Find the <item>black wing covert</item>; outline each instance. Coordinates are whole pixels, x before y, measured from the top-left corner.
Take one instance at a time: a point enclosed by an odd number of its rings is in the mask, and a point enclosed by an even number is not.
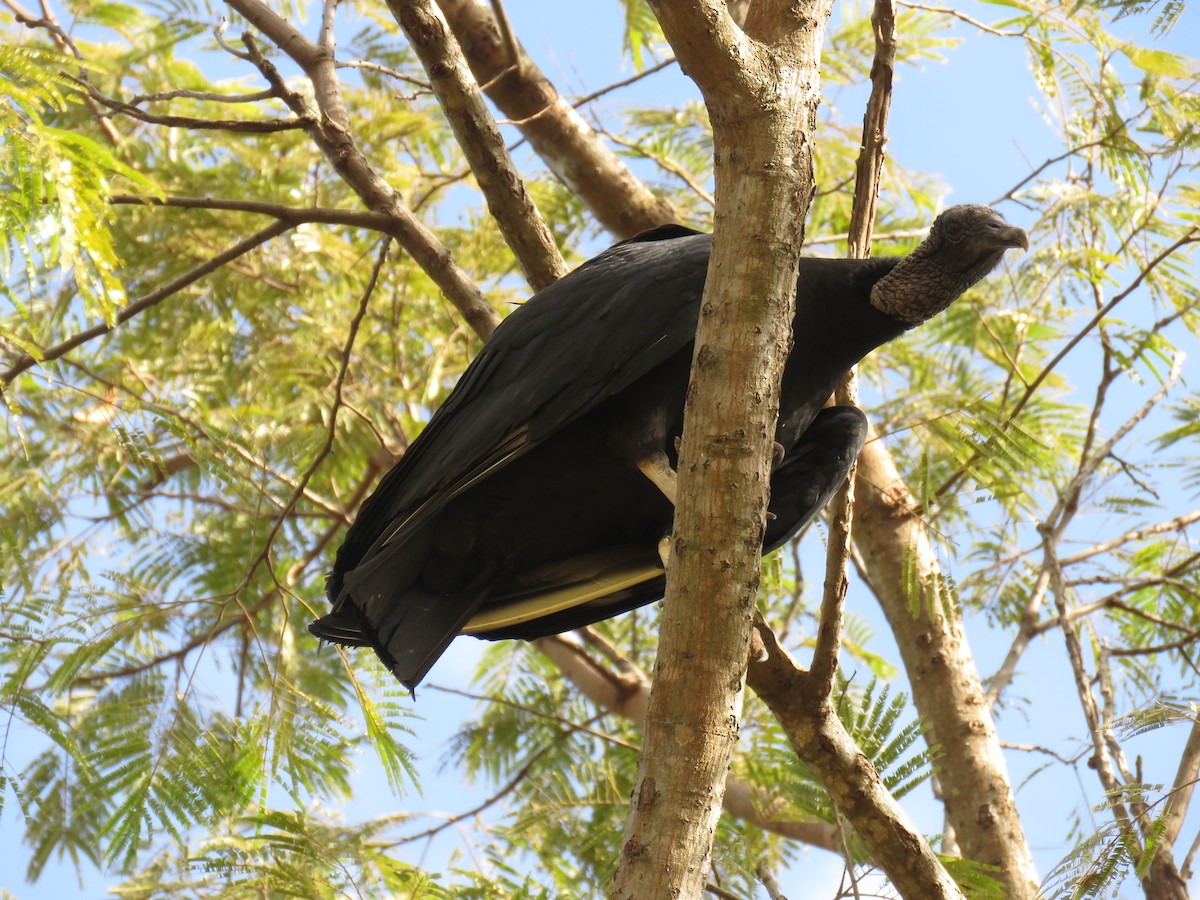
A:
[[[387,564],[393,547],[402,546],[408,535],[482,474],[500,468],[640,378],[691,341],[694,335],[699,298],[703,289],[711,237],[679,226],[665,226],[610,248],[529,300],[501,324],[398,465],[387,474],[362,509],[338,554],[327,588],[336,610],[344,599],[348,572]]]

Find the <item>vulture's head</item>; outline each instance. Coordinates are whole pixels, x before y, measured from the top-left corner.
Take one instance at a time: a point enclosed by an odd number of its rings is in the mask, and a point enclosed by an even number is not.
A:
[[[1005,251],[1012,248],[1029,249],[1028,237],[1023,229],[1008,224],[999,214],[987,207],[976,205],[958,205],[945,210],[934,222],[926,239],[872,288],[871,303],[877,309],[912,326],[927,320],[941,311],[998,265]]]

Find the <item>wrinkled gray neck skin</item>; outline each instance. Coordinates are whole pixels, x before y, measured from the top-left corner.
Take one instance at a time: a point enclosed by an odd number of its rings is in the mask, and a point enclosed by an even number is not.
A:
[[[927,238],[871,289],[870,302],[875,309],[912,327],[926,321],[946,308],[964,292],[992,271],[1000,263],[1007,246],[998,246],[976,227],[996,215],[988,208],[980,206],[960,206],[943,213],[934,223]]]

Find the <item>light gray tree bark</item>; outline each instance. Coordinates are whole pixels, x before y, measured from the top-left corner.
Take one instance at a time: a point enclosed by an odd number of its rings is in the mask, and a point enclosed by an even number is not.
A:
[[[737,737],[766,509],[781,371],[789,346],[803,224],[813,186],[811,143],[819,94],[819,63],[824,29],[831,8],[828,0],[797,3],[763,0],[751,6],[743,32],[718,0],[663,0],[652,5],[683,69],[696,81],[706,101],[714,132],[716,197],[715,238],[700,315],[679,460],[679,490],[658,655],[637,778],[613,891],[614,898],[694,898],[703,892],[732,749]]]

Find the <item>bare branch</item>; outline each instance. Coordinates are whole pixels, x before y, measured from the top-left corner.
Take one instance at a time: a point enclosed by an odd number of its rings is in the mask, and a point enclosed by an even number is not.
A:
[[[855,516],[860,524],[854,535],[865,572],[892,629],[913,689],[913,699],[927,729],[926,740],[942,752],[942,789],[946,812],[964,856],[994,865],[1006,873],[1010,897],[1037,898],[1039,881],[1022,828],[1006,766],[960,614],[946,590],[926,524],[917,513],[917,503],[882,442],[869,439],[858,460]]]
[[[1200,510],[1195,510],[1167,521],[1132,530],[1110,540],[1099,543],[1069,556],[1062,557],[1060,561],[1063,566],[1075,564],[1110,551],[1128,543],[1141,540],[1146,537],[1173,531],[1181,531],[1189,525],[1200,520]]]
[[[756,873],[761,881],[771,900],[786,900],[765,859],[760,859],[756,865]]]
[[[671,44],[672,49],[683,71],[696,82],[707,103],[749,101],[753,95],[756,87],[752,73],[759,73],[762,56],[762,46],[748,36],[751,23],[747,22],[745,31],[734,22],[723,0],[689,0],[685,2],[668,2],[654,0],[650,4]]]
[[[111,110],[145,123],[167,127],[197,130],[217,130],[247,134],[271,134],[305,127],[300,119],[252,119],[228,120],[154,114],[145,111],[131,103],[107,96],[89,83],[76,77],[67,75],[96,102]]]
[[[871,20],[876,44],[871,71],[872,88],[864,115],[861,149],[856,164],[856,178],[849,230],[850,258],[865,259],[871,255],[871,240],[886,145],[887,123],[889,118],[896,48],[895,0],[874,0]]]
[[[406,83],[425,91],[432,92],[432,87],[429,83],[410,76],[393,68],[381,65],[374,62],[363,60],[345,60],[337,62],[337,68],[357,68],[378,73]]]
[[[1068,622],[1083,618],[1103,609],[1115,609],[1165,628],[1183,633],[1189,637],[1178,645],[1185,646],[1188,641],[1200,636],[1200,632],[1166,619],[1153,613],[1124,602],[1119,597],[1152,585],[1165,583],[1168,579],[1140,579],[1128,585],[1113,594],[1094,602],[1071,609],[1065,619]],[[1061,626],[1064,621],[1062,616],[1055,616],[1039,623],[1031,630],[1035,636]],[[1124,655],[1113,650],[1111,655]]]
[[[230,45],[226,40],[224,36],[229,26],[229,19],[226,17],[222,17],[213,30],[213,35],[218,45],[224,50],[232,56],[247,62],[251,61],[249,54]]]
[[[558,715],[546,712],[531,706],[514,702],[500,695],[486,695],[430,683],[427,689],[493,704],[502,705],[540,719],[558,723],[575,732],[586,734],[597,739],[628,750],[638,751],[637,745],[592,728],[590,724],[607,714],[610,710],[605,710],[597,716],[588,720],[588,724],[579,723]]]
[[[519,122],[519,128],[554,174],[589,207],[600,223],[617,237],[625,238],[677,218],[670,205],[654,197],[619,158],[598,139],[594,131],[560,94],[517,44],[515,62],[502,37],[500,28],[493,13],[478,0],[437,0],[460,44],[476,78],[496,106],[510,119]]]
[[[536,290],[546,287],[567,272],[552,234],[543,220],[506,148],[502,137],[471,74],[458,43],[431,0],[388,0],[389,9],[404,31],[429,76],[433,89],[486,200],[488,208],[513,253],[528,283]]]
[[[109,202],[115,205],[137,205],[244,212],[271,216],[291,226],[308,223],[339,225],[363,228],[386,233],[395,225],[391,216],[377,212],[314,207],[292,207],[267,201],[236,200],[206,197],[171,196],[163,198],[123,194],[114,194],[109,197]]]
[[[448,250],[407,208],[396,191],[384,180],[355,143],[346,123],[346,111],[336,79],[336,69],[331,59],[288,23],[257,0],[230,0],[230,5],[258,27],[305,69],[312,81],[322,116],[318,116],[309,109],[303,97],[288,88],[275,66],[260,53],[252,36],[244,34],[243,39],[254,64],[277,93],[306,125],[307,132],[348,185],[356,192],[370,210],[386,214],[393,221],[388,231],[426,272],[463,316],[478,336],[486,340],[499,323],[499,316],[482,295],[477,286],[455,263]]]
[[[750,662],[748,684],[774,713],[801,758],[815,771],[841,814],[848,819],[901,896],[960,900],[963,896],[919,830],[887,790],[876,770],[857,748],[829,703],[813,704],[814,686],[779,644],[775,636],[760,618],[756,625],[766,653],[765,659]]]
[[[394,840],[377,844],[381,849],[390,849],[418,841],[432,838],[441,832],[462,822],[474,818],[494,805],[517,789],[528,777],[534,765],[553,748],[553,743],[534,752],[506,783],[491,795],[472,808],[461,813],[446,817],[443,822],[426,830]]]
[[[650,152],[636,142],[624,139],[614,134],[607,132],[603,132],[610,141],[627,149],[635,151],[653,162],[665,171],[678,178],[703,201],[710,206],[715,206],[715,197],[694,177],[687,170],[668,159]]]
[[[1061,569],[1068,561],[1079,562],[1094,554],[1090,550],[1076,556],[1058,559],[1056,547],[1067,524],[1076,509],[1079,497],[1094,471],[1111,453],[1116,444],[1161,402],[1179,377],[1182,355],[1177,354],[1168,378],[1154,395],[1125,421],[1110,438],[1092,452],[1085,451],[1076,474],[1060,492],[1054,505],[1039,527],[1043,542],[1043,565],[1026,603],[1018,632],[1003,662],[991,680],[986,696],[989,704],[994,705],[1012,680],[1018,660],[1034,636],[1052,627],[1053,623],[1039,623],[1038,614],[1048,589],[1057,582],[1061,590],[1067,590]],[[1069,623],[1078,615],[1061,603],[1055,622],[1064,626],[1064,635],[1070,630]],[[1051,546],[1055,548],[1053,559],[1045,555]],[[1157,526],[1152,526],[1146,533],[1152,533]],[[1119,538],[1112,546],[1125,542]]]
[[[138,106],[143,103],[162,102],[183,98],[211,102],[230,104],[252,103],[271,99],[275,97],[274,91],[267,90],[237,95],[230,95],[186,89],[177,89],[163,92],[136,95],[124,103],[129,106]]]
[[[856,164],[856,178],[848,239],[849,257],[862,260],[869,256],[886,140],[886,128],[891,102],[896,39],[894,0],[875,0],[872,15],[875,49],[871,73],[872,88],[864,116],[861,148]],[[841,639],[848,575],[854,502],[855,467],[853,467],[830,505],[825,579],[816,641],[809,673],[814,690],[823,698],[831,697]],[[857,401],[857,373],[851,370],[836,391],[836,403],[854,405]]]
[[[630,86],[671,66],[675,65],[677,61],[673,55],[654,65],[646,67],[631,77],[612,83],[591,93],[572,99],[572,106],[578,109],[614,91]]]
[[[335,49],[335,40],[334,35],[336,14],[339,0],[323,0],[322,22],[317,45],[331,55]]]
[[[717,153],[713,161],[717,195],[713,242],[697,331],[678,463],[679,483],[655,673],[636,781],[612,892],[614,899],[696,895],[709,866],[712,840],[741,709],[770,473],[781,376],[790,340],[804,221],[814,182],[811,127],[818,102],[820,47],[831,6],[826,0],[764,0],[751,6],[745,33],[733,23],[724,4],[710,0],[663,0],[652,5],[674,52],[704,92],[716,147],[737,147],[737,153]],[[750,34],[774,41],[770,44],[753,41]]]

